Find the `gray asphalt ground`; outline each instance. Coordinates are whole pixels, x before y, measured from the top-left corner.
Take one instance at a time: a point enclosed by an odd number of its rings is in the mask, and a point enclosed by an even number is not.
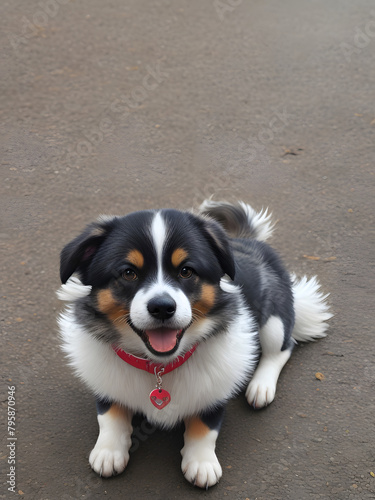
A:
[[[375,499],[374,383],[375,379],[374,300],[375,4],[370,0],[221,0],[147,0],[3,0],[0,5],[1,41],[1,248],[1,317],[2,434],[0,499],[170,499],[217,498],[261,500]],[[72,374],[58,346],[56,317],[62,306],[56,298],[60,248],[101,213],[120,214],[149,207],[189,208],[214,192],[216,199],[243,199],[257,208],[269,206],[278,222],[272,245],[281,253],[289,269],[299,274],[318,275],[335,314],[327,339],[297,348],[279,380],[277,397],[270,407],[257,412],[248,407],[243,395],[230,403],[216,450],[225,474],[219,484],[206,493],[186,483],[180,471],[181,428],[171,433],[152,430],[139,421],[130,463],[123,475],[105,481],[91,472],[87,458],[98,434],[93,397]],[[8,386],[15,386],[16,410],[16,449],[11,451],[7,422]],[[11,454],[16,453],[15,492],[9,491],[10,463]]]

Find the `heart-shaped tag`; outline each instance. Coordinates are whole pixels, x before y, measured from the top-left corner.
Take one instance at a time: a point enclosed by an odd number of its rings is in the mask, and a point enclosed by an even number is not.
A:
[[[150,394],[150,400],[153,405],[158,409],[160,410],[162,409],[170,403],[171,399],[169,392],[163,389],[154,389]]]

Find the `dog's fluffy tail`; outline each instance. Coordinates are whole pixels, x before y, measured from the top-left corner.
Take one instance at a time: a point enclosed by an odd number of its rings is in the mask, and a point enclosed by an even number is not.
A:
[[[266,241],[272,234],[274,225],[271,220],[271,214],[267,209],[257,212],[249,205],[241,201],[236,204],[231,204],[227,202],[217,202],[207,198],[202,204],[199,209],[200,214],[209,216],[221,224],[230,236],[237,238],[254,238],[261,241]]]
[[[303,342],[312,341],[319,338],[325,337],[328,326],[326,322],[334,315],[329,312],[329,307],[325,300],[329,294],[325,295],[320,291],[320,285],[316,277],[309,279],[305,276],[298,280],[295,275],[291,275],[294,300],[295,316],[295,325],[291,336],[296,340]]]

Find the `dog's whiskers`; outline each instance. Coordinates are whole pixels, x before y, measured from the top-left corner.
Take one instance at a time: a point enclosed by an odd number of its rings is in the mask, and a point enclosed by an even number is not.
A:
[[[206,316],[200,310],[193,307],[192,310],[193,316],[193,320],[204,318]]]
[[[115,319],[114,323],[119,326],[122,326],[129,323],[130,315],[131,314],[127,313]]]

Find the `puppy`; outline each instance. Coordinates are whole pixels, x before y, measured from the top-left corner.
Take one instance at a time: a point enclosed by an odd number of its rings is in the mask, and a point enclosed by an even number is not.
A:
[[[235,205],[210,200],[203,203],[197,214],[169,209],[135,212],[123,217],[103,217],[90,225],[62,250],[60,299],[71,302],[59,319],[63,347],[74,370],[96,396],[99,428],[99,437],[89,459],[92,468],[100,475],[106,477],[123,472],[128,462],[134,412],[143,414],[151,424],[168,429],[183,421],[185,425],[182,470],[186,480],[205,489],[217,483],[223,472],[214,451],[226,401],[245,387],[248,404],[260,409],[273,401],[279,374],[290,356],[296,340],[303,341],[324,337],[330,313],[316,278],[298,280],[289,274],[277,255],[264,241],[271,235],[273,227],[267,211],[258,213],[242,201]]]

